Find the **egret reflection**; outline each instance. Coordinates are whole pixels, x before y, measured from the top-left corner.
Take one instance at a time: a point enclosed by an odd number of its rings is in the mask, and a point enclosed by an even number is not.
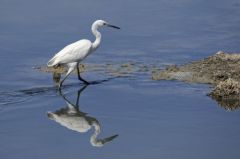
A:
[[[87,85],[85,85],[78,91],[77,96],[76,104],[71,103],[62,93],[60,90],[60,94],[66,102],[67,106],[53,112],[47,112],[47,115],[49,119],[53,120],[63,126],[69,129],[80,133],[84,133],[89,131],[93,127],[94,131],[90,138],[90,142],[92,146],[98,147],[102,147],[105,144],[111,141],[119,135],[116,134],[102,139],[98,139],[98,135],[100,134],[101,130],[101,126],[98,120],[96,118],[86,115],[88,114],[81,111],[80,112],[79,106],[79,102],[80,96],[84,89],[86,89]]]

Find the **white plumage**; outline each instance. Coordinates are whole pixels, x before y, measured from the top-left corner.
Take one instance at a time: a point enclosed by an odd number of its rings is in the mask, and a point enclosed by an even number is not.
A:
[[[87,57],[87,56],[90,51],[92,45],[91,41],[84,39],[82,40],[80,40],[74,43],[70,44],[65,47],[50,60],[47,65],[50,67],[60,64],[65,64],[75,62],[80,62]]]
[[[91,28],[92,30],[92,32],[96,38],[96,39],[93,43],[90,41],[86,39],[83,39],[68,45],[65,47],[51,58],[47,64],[48,67],[53,67],[59,65],[67,65],[68,69],[68,70],[65,77],[63,79],[59,84],[59,88],[61,88],[61,86],[64,81],[70,74],[75,68],[77,68],[78,76],[79,80],[83,81],[86,84],[90,84],[82,78],[81,78],[78,66],[81,61],[85,59],[88,55],[97,49],[100,44],[101,40],[101,34],[98,30],[99,27],[104,26],[112,27],[117,29],[121,29],[119,27],[111,25],[108,23],[102,20],[98,20],[93,23]]]

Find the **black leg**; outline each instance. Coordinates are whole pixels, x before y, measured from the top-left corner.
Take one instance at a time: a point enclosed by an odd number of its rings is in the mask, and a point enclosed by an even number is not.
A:
[[[84,85],[79,91],[78,89],[77,101],[76,102],[76,106],[79,107],[79,100],[80,96],[83,91],[88,85]]]
[[[87,84],[91,84],[90,83],[83,79],[80,75],[79,65],[77,65],[77,67],[78,79],[82,81],[86,84],[89,85]]]
[[[77,68],[78,79],[81,80],[80,72],[79,68],[79,64],[78,63]]]
[[[65,78],[59,83],[58,87],[60,90],[64,81],[67,77],[66,75]]]

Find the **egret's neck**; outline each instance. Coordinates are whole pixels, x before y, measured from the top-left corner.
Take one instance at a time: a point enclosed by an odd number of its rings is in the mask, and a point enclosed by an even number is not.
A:
[[[100,131],[100,125],[97,123],[93,123],[94,131],[94,132],[91,137],[90,140],[90,141],[93,146],[100,147],[104,145],[102,144],[101,141],[98,140],[97,137],[99,135]]]
[[[92,124],[92,125],[94,128],[94,132],[91,136],[90,141],[92,145],[93,146],[97,147],[101,147],[105,145],[103,144],[107,144],[106,143],[111,141],[119,135],[115,135],[101,139],[97,139],[98,135],[99,135],[101,130],[100,129],[100,123],[99,125],[98,121],[94,121]]]
[[[94,42],[92,44],[92,49],[95,50],[97,49],[100,44],[101,40],[101,33],[97,30],[98,28],[98,26],[94,25],[92,27],[92,32],[93,34],[96,38]]]

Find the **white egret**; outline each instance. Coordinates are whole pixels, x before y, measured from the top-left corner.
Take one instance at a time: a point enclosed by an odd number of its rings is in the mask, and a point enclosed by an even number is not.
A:
[[[78,78],[78,79],[82,81],[86,84],[90,84],[80,76],[79,65],[80,62],[85,59],[85,58],[99,47],[101,40],[101,34],[98,30],[98,28],[102,26],[106,26],[118,29],[121,29],[118,27],[110,24],[103,20],[96,20],[92,25],[91,29],[93,34],[96,38],[94,42],[89,41],[91,40],[83,39],[68,45],[65,47],[51,58],[47,64],[48,67],[51,67],[61,65],[67,65],[68,69],[67,73],[63,79],[59,84],[59,88],[61,88],[62,84],[64,81],[76,67],[77,68]]]

